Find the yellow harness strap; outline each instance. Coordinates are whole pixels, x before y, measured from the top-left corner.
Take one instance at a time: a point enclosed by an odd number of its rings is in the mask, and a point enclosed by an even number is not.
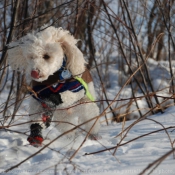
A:
[[[73,77],[80,82],[84,87],[86,91],[86,96],[92,101],[94,101],[95,100],[91,93],[89,91],[87,83],[80,77],[76,76],[77,77]]]

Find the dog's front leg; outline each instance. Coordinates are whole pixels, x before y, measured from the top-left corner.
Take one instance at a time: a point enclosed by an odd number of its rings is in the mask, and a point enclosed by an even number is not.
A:
[[[85,90],[83,89],[77,92],[66,91],[61,93],[60,92],[62,103],[60,106],[61,107],[67,107],[75,103],[81,99],[85,96]]]
[[[45,125],[43,121],[42,120],[43,107],[42,107],[41,103],[36,100],[37,99],[31,98],[30,103],[30,108],[29,112],[31,125],[30,126],[30,134],[27,140],[28,140],[30,144],[36,147],[40,146],[42,144],[43,140],[42,133],[42,129],[45,128]]]

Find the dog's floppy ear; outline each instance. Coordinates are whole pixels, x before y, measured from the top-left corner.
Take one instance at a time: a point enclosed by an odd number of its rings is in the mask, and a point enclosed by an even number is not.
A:
[[[61,45],[67,58],[67,67],[71,72],[73,76],[77,75],[81,75],[85,70],[85,66],[86,62],[81,51],[80,51],[76,45],[77,41],[68,31],[64,30],[61,28],[59,28],[58,31],[58,43],[59,41]]]
[[[26,59],[23,55],[22,49],[20,45],[20,42],[18,41],[14,42],[13,42],[8,45],[7,58],[8,63],[11,67],[13,70],[17,70],[22,71],[26,69],[27,67],[27,63]]]

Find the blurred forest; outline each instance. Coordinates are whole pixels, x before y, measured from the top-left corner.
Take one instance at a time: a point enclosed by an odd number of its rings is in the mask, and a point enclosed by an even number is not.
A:
[[[174,95],[174,87],[172,63],[174,59],[175,43],[174,39],[175,29],[175,9],[174,0],[94,0],[0,0],[0,93],[2,94],[7,86],[8,88],[8,95],[2,104],[0,104],[0,111],[4,119],[1,118],[1,123],[3,126],[9,116],[10,118],[9,125],[14,118],[26,94],[24,91],[24,84],[26,84],[26,79],[25,74],[22,74],[17,71],[12,72],[6,62],[8,45],[12,40],[16,40],[34,30],[39,30],[43,25],[61,27],[70,31],[75,38],[80,39],[78,46],[83,53],[88,63],[88,68],[94,72],[94,76],[100,88],[98,92],[98,98],[101,109],[105,108],[104,102],[109,105],[109,99],[107,93],[107,89],[111,87],[109,73],[110,65],[118,65],[118,67],[123,74],[117,78],[121,88],[120,93],[126,84],[130,86],[132,90],[132,99],[127,101],[123,106],[119,102],[115,104],[115,108],[110,106],[111,113],[115,121],[121,121],[121,117],[119,117],[118,109],[124,107],[127,114],[130,105],[134,102],[138,109],[139,117],[146,115],[139,108],[135,94],[136,90],[142,93],[150,110],[149,112],[153,114],[158,111],[164,112],[160,102],[155,92],[150,76],[147,63],[147,58],[152,58],[157,61],[164,60],[168,61],[169,65],[169,72],[171,76],[169,87]],[[13,112],[9,114],[9,107],[13,107]],[[123,75],[128,76],[129,80],[125,81]],[[106,120],[107,125],[110,121]],[[128,69],[124,68],[128,65]],[[128,114],[121,115],[125,116]],[[133,66],[133,61],[135,65]]]

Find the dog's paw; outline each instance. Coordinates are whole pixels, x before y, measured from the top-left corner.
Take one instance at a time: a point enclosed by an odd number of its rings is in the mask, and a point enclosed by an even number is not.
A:
[[[31,132],[28,138],[27,139],[27,140],[30,144],[31,145],[35,147],[38,147],[42,145],[43,139],[41,132],[42,128],[39,123],[35,123],[30,126]]]
[[[43,138],[42,136],[29,136],[27,139],[27,140],[30,144],[31,145],[35,147],[38,147],[42,146]]]

